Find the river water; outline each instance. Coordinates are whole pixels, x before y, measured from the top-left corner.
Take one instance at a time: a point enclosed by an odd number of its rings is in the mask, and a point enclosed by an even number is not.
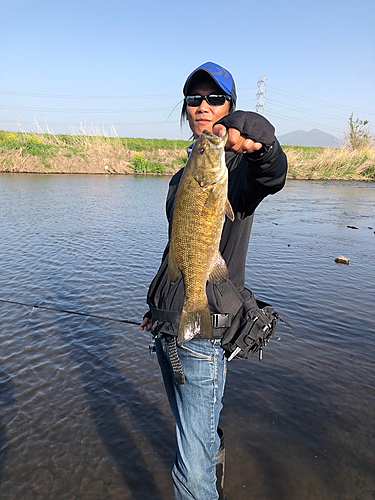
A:
[[[262,360],[230,361],[222,421],[226,433],[227,457],[226,492],[229,500],[373,500],[375,496],[375,365],[375,187],[374,183],[289,181],[283,191],[265,200],[257,210],[247,261],[247,284],[261,298],[270,301],[294,330],[282,322],[274,339],[265,350]],[[0,500],[103,500],[107,499],[168,500],[173,498],[170,475],[174,452],[174,426],[155,357],[148,353],[149,336],[133,325],[0,302]],[[146,309],[145,299],[148,285],[158,267],[167,236],[164,202],[169,179],[157,177],[1,174],[0,179],[0,299],[140,322]],[[335,264],[338,254],[350,258],[350,266]]]

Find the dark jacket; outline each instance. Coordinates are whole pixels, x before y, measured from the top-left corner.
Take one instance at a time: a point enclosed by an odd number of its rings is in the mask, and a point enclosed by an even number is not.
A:
[[[286,157],[273,133],[274,129],[265,118],[255,113],[238,111],[221,120],[227,127],[232,126],[239,128],[226,120],[231,117],[239,118],[236,114],[245,114],[251,123],[254,118],[266,125],[267,133],[263,134],[263,140],[258,136],[255,140],[264,144],[261,151],[247,155],[237,155],[232,152],[226,152],[226,164],[229,172],[228,191],[228,197],[236,217],[233,222],[227,217],[225,221],[220,246],[220,251],[227,265],[229,278],[239,291],[243,290],[245,283],[245,264],[253,218],[255,209],[266,196],[278,192],[285,184],[287,169],[287,162]],[[184,301],[184,288],[182,278],[172,285],[168,277],[168,260],[169,242],[163,254],[162,263],[157,274],[151,284],[149,290],[147,300],[149,306],[168,311],[181,312]],[[171,178],[166,204],[166,210],[169,223],[169,236],[171,231],[174,203],[177,190],[183,171],[182,169]],[[217,292],[212,283],[208,282],[207,287],[207,295],[211,313],[223,313],[227,311],[220,311],[220,301],[217,296]],[[175,326],[165,323],[158,325],[156,331],[160,332],[176,334]],[[272,127],[272,135],[269,128]]]

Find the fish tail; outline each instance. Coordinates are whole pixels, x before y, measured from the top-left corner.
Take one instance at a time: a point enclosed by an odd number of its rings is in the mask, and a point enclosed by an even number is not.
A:
[[[183,344],[195,337],[203,339],[213,339],[213,334],[211,314],[207,304],[205,307],[199,310],[187,312],[184,308],[181,315],[178,338],[178,343]]]

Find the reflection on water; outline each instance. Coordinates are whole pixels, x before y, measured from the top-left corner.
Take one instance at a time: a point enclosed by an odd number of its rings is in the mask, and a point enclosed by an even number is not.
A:
[[[375,191],[372,183],[291,181],[282,192],[264,201],[257,211],[247,263],[247,282],[257,295],[272,302],[294,331],[283,324],[265,352],[262,364],[255,359],[230,363],[223,418],[227,444],[227,498],[272,500],[375,499],[374,373],[375,235]],[[174,426],[155,359],[148,354],[148,337],[135,326],[37,309],[0,303],[0,499],[39,499],[173,499],[170,472],[174,458]],[[158,266],[167,235],[164,201],[169,179],[132,177],[1,175],[0,180],[0,233],[0,298],[141,321],[148,285]],[[351,259],[350,266],[338,266],[333,260],[341,254]]]

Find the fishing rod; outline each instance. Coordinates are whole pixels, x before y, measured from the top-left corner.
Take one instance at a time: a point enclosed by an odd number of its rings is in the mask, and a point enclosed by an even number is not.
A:
[[[113,318],[111,317],[92,314],[56,308],[46,306],[36,305],[15,301],[6,300],[0,299],[0,303],[5,303],[22,306],[31,307],[32,309],[28,316],[33,315],[35,309],[40,309],[53,311],[72,315],[76,315],[104,320],[107,321],[111,321],[141,326],[141,323],[132,320],[124,319]],[[295,332],[297,331],[292,325],[285,320],[279,317],[279,321],[285,324],[289,327]]]
[[[33,308],[29,314],[29,317],[33,315],[35,309],[41,309],[53,311],[67,314],[76,315],[95,318],[104,320],[117,322],[131,324],[139,326],[142,324],[141,323],[126,319],[120,319],[92,314],[74,311],[45,306],[29,304],[16,301],[4,300],[0,299],[0,303],[6,303],[16,305],[24,306]]]

